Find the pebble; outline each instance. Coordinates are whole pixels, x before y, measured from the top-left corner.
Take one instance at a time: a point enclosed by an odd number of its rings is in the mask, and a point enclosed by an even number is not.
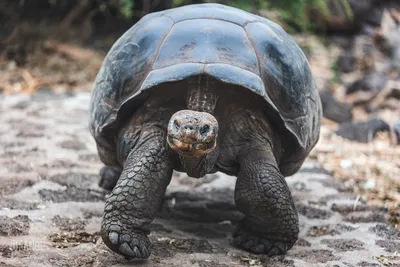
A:
[[[376,186],[376,179],[368,179],[363,186],[365,188],[363,189],[369,190],[374,189]]]
[[[340,163],[340,167],[343,169],[349,169],[353,166],[353,162],[351,160],[345,159],[346,160],[341,160]]]

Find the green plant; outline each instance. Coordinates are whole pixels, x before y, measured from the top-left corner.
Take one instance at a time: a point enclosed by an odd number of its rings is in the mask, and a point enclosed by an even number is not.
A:
[[[126,18],[129,19],[132,17],[133,13],[134,4],[134,0],[119,0],[120,13]]]
[[[269,8],[269,4],[268,1],[264,0],[231,0],[230,2],[229,0],[229,5],[242,9],[246,11],[251,12],[255,9],[259,9],[257,10],[263,9],[267,9]],[[225,1],[220,1],[223,2],[227,2]]]
[[[172,4],[174,8],[175,7],[181,6],[183,5],[190,4],[188,3],[192,1],[184,0],[173,0]]]
[[[334,75],[333,76],[331,80],[331,82],[336,83],[340,83],[340,72],[339,68],[337,64],[337,62],[333,62],[331,65],[331,70],[332,70]]]
[[[313,31],[316,29],[316,25],[313,24],[310,18],[310,11],[315,10],[321,13],[325,16],[329,15],[328,0],[268,0],[271,7],[277,9],[280,13],[284,21],[288,22],[290,24],[297,26],[298,30],[303,31]]]
[[[262,10],[272,10],[276,11],[285,23],[289,32],[306,31],[314,31],[318,30],[318,25],[314,24],[310,16],[311,11],[316,11],[324,16],[330,16],[328,2],[332,0],[220,0],[215,1],[209,0],[172,0],[172,7],[176,7],[196,3],[219,3],[232,6],[251,12]],[[117,0],[121,14],[126,18],[131,18],[135,0]],[[339,1],[343,7],[347,17],[351,18],[352,15],[351,8],[348,3],[348,0],[334,0],[334,4]]]

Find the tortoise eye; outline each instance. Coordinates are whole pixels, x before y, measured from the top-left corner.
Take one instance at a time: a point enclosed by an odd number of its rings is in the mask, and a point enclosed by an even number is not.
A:
[[[200,130],[200,134],[203,135],[207,134],[209,132],[210,128],[210,126],[208,125],[203,126]]]
[[[176,120],[174,120],[173,125],[176,130],[178,130],[180,126],[179,122]]]

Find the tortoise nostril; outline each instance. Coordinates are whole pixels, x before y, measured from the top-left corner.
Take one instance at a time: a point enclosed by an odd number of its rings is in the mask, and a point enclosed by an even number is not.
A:
[[[204,125],[200,130],[200,134],[202,135],[206,135],[210,130],[210,126],[208,125]]]
[[[182,127],[186,130],[193,130],[193,126],[191,125],[185,125]]]

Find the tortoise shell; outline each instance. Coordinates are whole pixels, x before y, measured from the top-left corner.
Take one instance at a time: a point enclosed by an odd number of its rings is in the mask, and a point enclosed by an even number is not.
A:
[[[134,110],[143,100],[144,92],[153,87],[168,82],[180,81],[195,75],[209,75],[222,82],[241,86],[261,96],[265,101],[265,106],[271,116],[277,122],[279,134],[283,136],[283,146],[284,152],[279,166],[284,176],[295,173],[318,140],[322,110],[319,95],[306,56],[292,38],[277,24],[267,19],[239,9],[218,4],[196,4],[148,14],[141,19],[118,39],[108,53],[97,75],[92,95],[90,110],[90,130],[98,145],[110,150],[115,150],[115,135],[127,109]]]

